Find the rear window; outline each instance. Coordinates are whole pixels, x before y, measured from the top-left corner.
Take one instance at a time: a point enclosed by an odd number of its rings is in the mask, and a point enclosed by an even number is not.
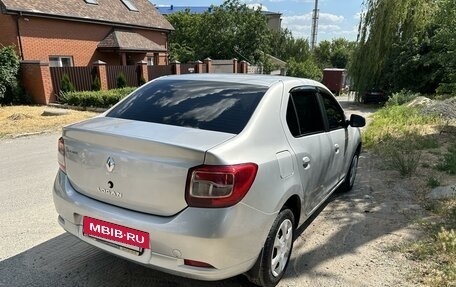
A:
[[[187,127],[237,134],[243,130],[256,107],[268,88],[263,86],[246,84],[206,81],[184,80],[158,80],[135,92],[127,99],[110,111],[106,116],[111,117],[164,124]]]

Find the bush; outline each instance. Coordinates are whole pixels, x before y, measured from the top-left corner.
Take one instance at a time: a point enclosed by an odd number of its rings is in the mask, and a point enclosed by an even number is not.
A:
[[[118,89],[114,89],[106,91],[92,91],[72,92],[68,92],[61,98],[61,102],[69,105],[76,106],[87,107],[108,108],[113,105],[136,89],[132,87],[128,87],[126,88]]]
[[[440,171],[443,171],[448,173],[449,174],[456,174],[456,144],[454,144],[448,149],[448,153],[445,154],[442,161],[437,167]]]
[[[127,80],[125,75],[122,71],[118,76],[117,78],[117,82],[116,87],[119,89],[127,87]]]
[[[417,169],[420,163],[422,153],[419,148],[419,135],[410,133],[403,137],[399,138],[390,137],[377,147],[376,152],[384,157],[384,159],[389,168],[397,171],[404,177],[413,175]]]
[[[64,73],[60,83],[60,92],[62,93],[66,93],[75,91],[75,88],[70,79],[68,75]]]
[[[145,84],[146,82],[145,78],[142,76],[141,76],[139,80],[139,86],[141,86]]]
[[[388,106],[393,106],[402,105],[411,101],[418,97],[419,95],[418,93],[414,93],[410,91],[402,90],[402,91],[395,93],[390,97],[389,98],[386,104]]]
[[[295,61],[292,57],[287,63],[287,73],[286,71],[287,76],[291,76],[296,77],[314,79],[312,80],[320,81],[322,80],[323,74],[321,70],[312,58],[310,58],[303,62],[299,62]]]
[[[0,104],[5,104],[14,102],[11,99],[17,96],[15,93],[19,91],[18,89],[19,85],[18,77],[20,64],[19,63],[19,59],[17,55],[13,46],[8,46],[0,49]]]
[[[91,90],[94,91],[100,91],[101,89],[101,81],[97,74],[92,81]]]

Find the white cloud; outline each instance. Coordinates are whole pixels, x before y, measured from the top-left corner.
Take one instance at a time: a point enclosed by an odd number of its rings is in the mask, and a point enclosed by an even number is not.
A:
[[[342,25],[345,19],[343,16],[327,13],[320,13],[319,17],[318,28],[318,39],[330,39],[340,37],[341,34],[346,34],[343,29]],[[283,16],[282,26],[287,28],[292,31],[294,37],[301,38],[310,38],[313,14],[310,12],[305,14],[292,16]]]
[[[261,9],[259,10],[263,11],[269,11],[267,7],[260,3],[250,3],[252,4],[247,4],[247,8],[248,7],[255,10]]]

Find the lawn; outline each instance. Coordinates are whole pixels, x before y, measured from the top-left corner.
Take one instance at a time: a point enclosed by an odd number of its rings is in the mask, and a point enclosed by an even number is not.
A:
[[[68,114],[57,116],[44,116],[42,115],[45,110],[49,110],[51,108],[44,106],[4,106],[0,108],[0,138],[20,136],[21,135],[34,133],[58,131],[64,126],[76,122],[96,116],[98,114],[93,112],[69,110]]]

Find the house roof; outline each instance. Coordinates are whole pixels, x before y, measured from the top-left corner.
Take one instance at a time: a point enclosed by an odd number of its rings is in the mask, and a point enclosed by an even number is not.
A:
[[[166,47],[158,44],[150,40],[139,34],[134,32],[118,30],[114,30],[104,39],[98,44],[98,48],[103,49],[113,49],[127,51],[153,51],[157,52],[162,51],[166,51]]]
[[[202,14],[205,12],[211,12],[212,6],[184,6],[166,5],[162,5],[156,7],[161,14],[166,15],[167,15],[179,12],[184,12],[187,10],[192,14]],[[281,15],[281,13],[274,12],[268,11],[263,11],[262,9],[261,13],[266,16],[271,15]]]
[[[0,0],[0,7],[3,13],[19,13],[41,17],[64,18],[87,22],[99,22],[105,24],[116,24],[120,26],[128,26],[169,31],[174,29],[162,14],[147,0],[129,0],[139,11],[132,11],[120,0],[97,0],[98,4],[89,4],[82,0]]]

